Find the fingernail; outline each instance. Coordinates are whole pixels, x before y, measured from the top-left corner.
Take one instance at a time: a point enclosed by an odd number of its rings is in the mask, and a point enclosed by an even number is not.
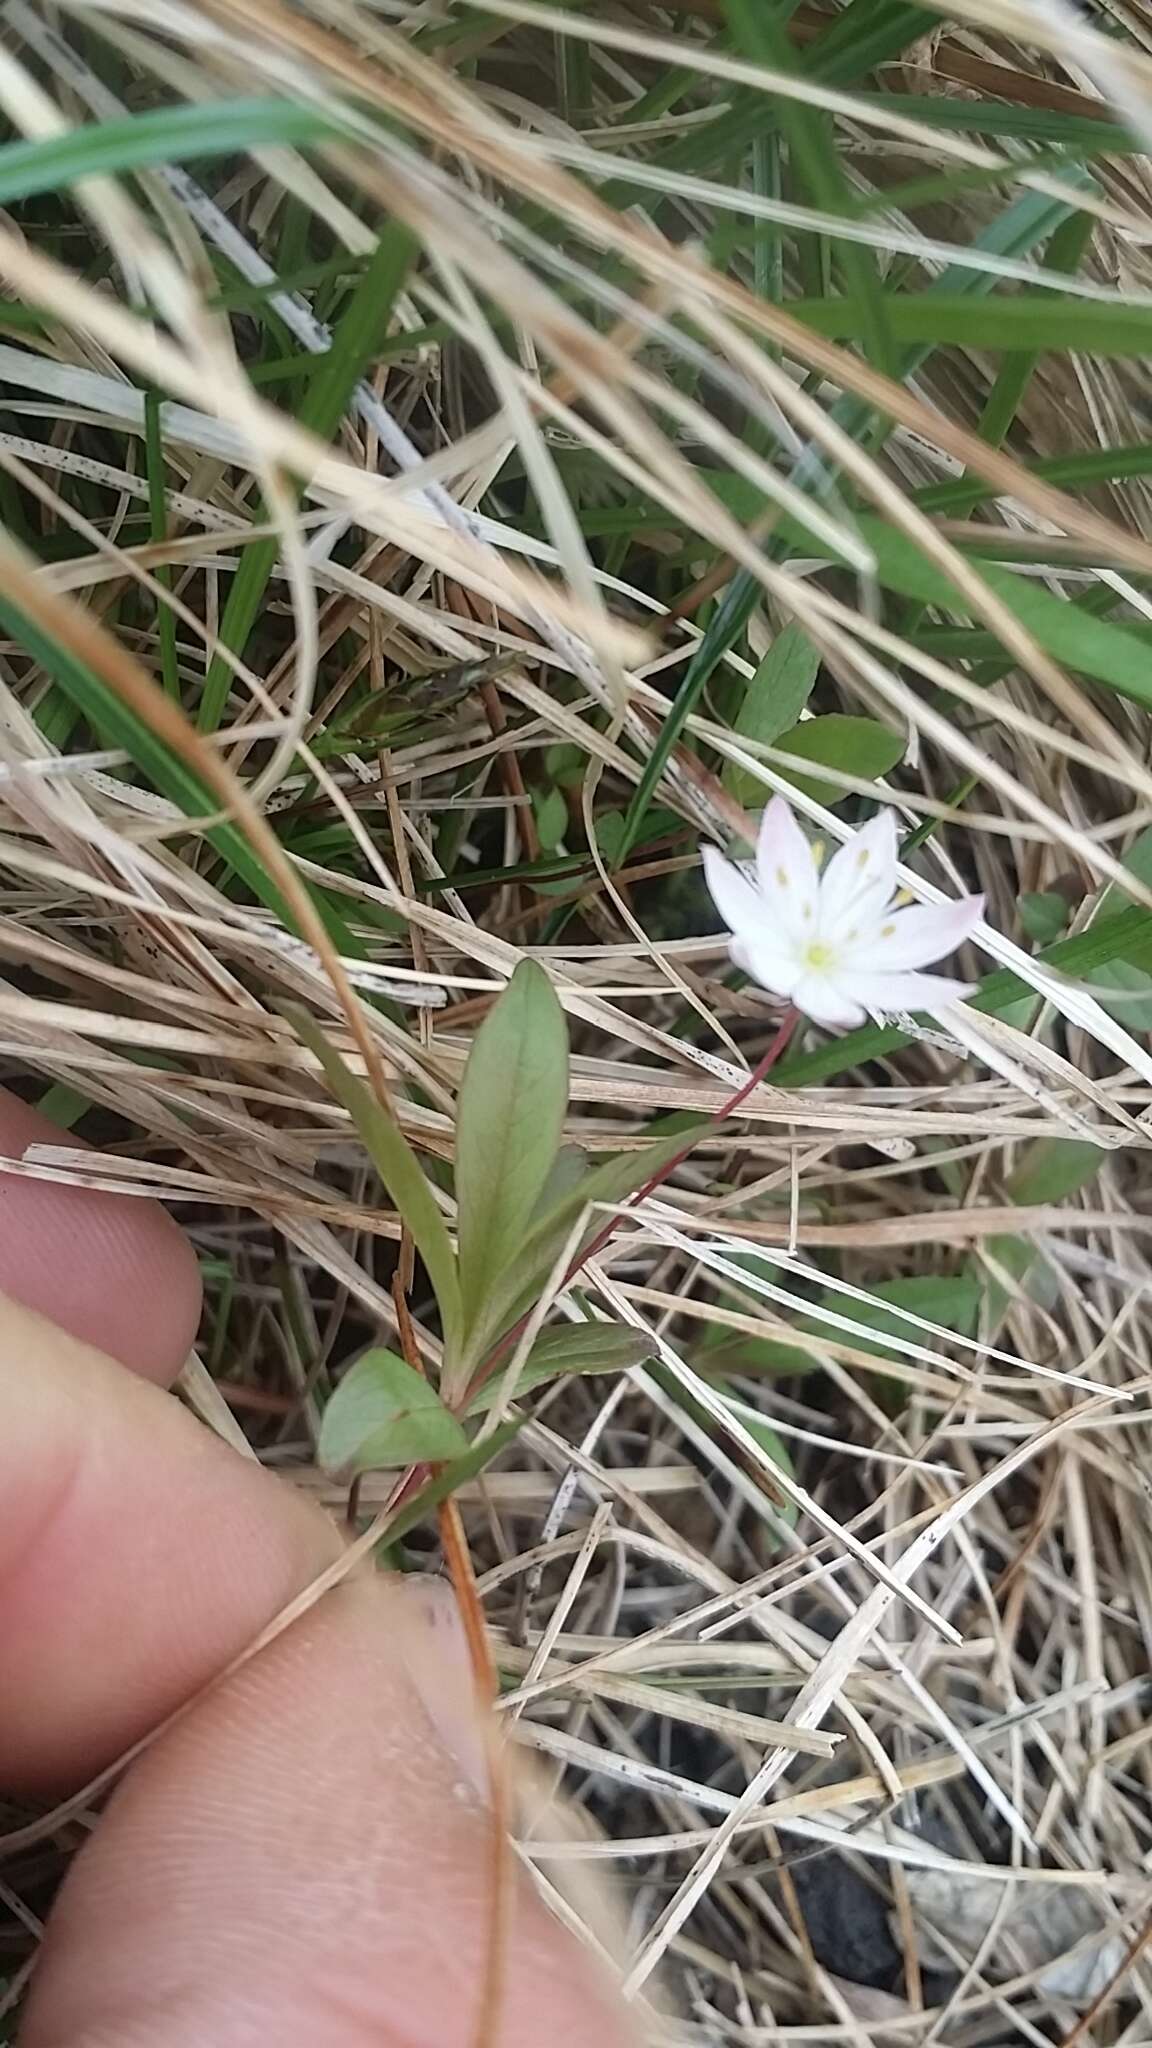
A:
[[[412,1574],[390,1580],[399,1653],[440,1743],[460,1768],[470,1788],[487,1802],[488,1774],[486,1733],[487,1713],[478,1698],[466,1640],[452,1589],[446,1582],[424,1574]]]

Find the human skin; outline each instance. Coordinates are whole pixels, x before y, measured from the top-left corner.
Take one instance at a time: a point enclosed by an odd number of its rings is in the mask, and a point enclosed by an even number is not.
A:
[[[489,1939],[492,1850],[480,1729],[451,1601],[427,1582],[362,1577],[330,1594],[228,1678],[218,1676],[340,1551],[329,1521],[274,1477],[219,1443],[165,1391],[187,1355],[200,1299],[195,1263],[184,1237],[155,1205],[0,1175],[0,1790],[44,1798],[73,1791],[173,1714],[177,1716],[131,1767],[69,1875],[51,1918],[18,2041],[31,2048],[472,2048]],[[596,1966],[552,1918],[516,1870],[495,2048],[636,2048],[634,2026]],[[0,1090],[0,1157],[60,1135]]]

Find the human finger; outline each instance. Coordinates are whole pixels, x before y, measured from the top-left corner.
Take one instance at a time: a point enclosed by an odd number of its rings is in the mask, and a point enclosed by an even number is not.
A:
[[[134,1769],[74,1870],[51,1923],[20,2048],[257,2048],[473,2048],[492,1932],[492,1826],[484,1801],[466,1669],[407,1582],[350,1585],[328,1599],[199,1703]],[[491,2048],[629,2048],[636,2038],[627,2012],[600,1970],[550,1915],[514,1865]]]
[[[145,1376],[168,1384],[176,1377],[194,1341],[201,1305],[201,1284],[196,1259],[187,1239],[159,1203],[0,1172],[0,1291]],[[31,1145],[77,1142],[8,1090],[0,1088],[0,1157],[20,1158]]]

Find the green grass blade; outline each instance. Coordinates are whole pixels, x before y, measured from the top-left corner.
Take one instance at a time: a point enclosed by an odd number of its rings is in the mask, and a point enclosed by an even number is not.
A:
[[[300,423],[325,441],[335,432],[357,385],[386,333],[394,304],[416,252],[416,242],[406,227],[394,222],[384,227],[373,256],[352,294],[347,307],[332,336],[331,347],[318,361],[299,415]],[[242,654],[259,613],[278,552],[278,543],[274,536],[246,550],[233,579],[220,630],[221,643],[236,655]],[[197,720],[202,731],[216,731],[223,716],[231,683],[231,670],[219,653],[209,663]]]
[[[84,179],[188,160],[227,155],[268,145],[312,143],[336,132],[333,120],[302,104],[261,97],[183,106],[86,125],[46,140],[9,143],[0,149],[0,203],[7,205],[40,194],[53,192]]]

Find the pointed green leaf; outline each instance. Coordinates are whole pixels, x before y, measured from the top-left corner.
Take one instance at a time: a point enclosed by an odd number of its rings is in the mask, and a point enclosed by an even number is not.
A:
[[[470,1334],[470,1360],[475,1365],[497,1338],[531,1308],[584,1207],[595,1202],[621,1203],[686,1148],[690,1134],[681,1129],[670,1133],[636,1151],[616,1155],[583,1173],[547,1208],[541,1200],[542,1215],[524,1241],[501,1286],[492,1290],[482,1322]],[[598,1218],[589,1223],[589,1237],[601,1226]],[[696,1122],[701,1132],[708,1127],[709,1119],[703,1117]]]
[[[857,1351],[883,1357],[892,1357],[891,1337],[931,1346],[932,1336],[894,1311],[904,1309],[942,1328],[970,1335],[974,1329],[981,1299],[981,1281],[970,1271],[953,1275],[904,1277],[872,1286],[870,1300],[861,1301],[830,1288],[820,1292],[819,1307],[850,1319],[871,1336],[845,1332],[813,1312],[799,1317],[795,1326],[802,1333],[850,1345]],[[719,1324],[712,1326],[713,1340],[700,1356],[700,1365],[711,1374],[761,1373],[778,1377],[819,1371],[819,1361],[810,1350],[782,1339],[743,1336]],[[746,1266],[752,1273],[762,1270],[766,1279],[779,1279],[778,1270],[751,1253],[734,1254],[732,1262]]]
[[[1107,1155],[1106,1150],[1085,1141],[1056,1137],[1045,1137],[1032,1141],[1024,1150],[1007,1186],[1008,1198],[1016,1205],[1027,1206],[1057,1203],[1086,1186],[1097,1174]]]
[[[690,1145],[693,1129],[692,1125],[667,1132],[638,1149],[614,1155],[591,1168],[538,1222],[526,1243],[525,1251],[547,1239],[558,1247],[564,1233],[571,1228],[581,1207],[586,1204],[623,1202]],[[700,1116],[693,1125],[701,1134],[709,1128],[711,1119]]]
[[[475,1321],[489,1292],[518,1253],[557,1155],[568,1098],[568,1035],[563,1012],[546,974],[534,961],[521,963],[474,1039],[457,1105],[456,1180],[461,1291],[469,1324]]]
[[[874,780],[889,772],[902,759],[906,744],[902,735],[871,719],[839,714],[812,718],[779,735],[776,743],[782,753],[864,779]],[[850,793],[815,776],[793,771],[791,764],[782,764],[779,770],[793,786],[830,808],[846,799]]]
[[[335,123],[301,103],[260,96],[192,105],[175,105],[82,126],[40,140],[12,142],[0,149],[0,203],[8,206],[43,192],[52,192],[86,178],[190,160],[201,160],[277,144],[314,142],[332,133]]]
[[[323,1412],[317,1458],[322,1470],[336,1477],[423,1462],[436,1463],[457,1457],[468,1448],[468,1440],[458,1419],[448,1411],[434,1387],[400,1357],[382,1346],[367,1351],[343,1378]]]
[[[584,1375],[623,1371],[656,1354],[656,1340],[646,1333],[628,1326],[596,1323],[561,1324],[543,1331],[534,1345],[515,1384],[514,1395],[517,1400],[535,1387],[563,1374]],[[499,1394],[502,1376],[498,1370],[467,1405],[469,1414],[487,1411]]]
[[[434,1288],[443,1322],[446,1346],[451,1350],[458,1336],[461,1319],[460,1291],[456,1260],[446,1226],[428,1182],[411,1147],[392,1118],[378,1104],[362,1081],[354,1075],[307,1012],[295,1005],[286,1005],[284,1010],[302,1040],[318,1058],[334,1095],[347,1111],[413,1239]]]
[[[523,1418],[515,1417],[501,1424],[441,1469],[416,1496],[402,1507],[388,1526],[382,1540],[390,1545],[422,1521],[435,1506],[452,1495],[459,1487],[489,1465],[523,1428]]]
[[[1152,1031],[1152,976],[1142,968],[1121,959],[1101,966],[1091,976],[1104,1007],[1131,1031]],[[1145,828],[1135,838],[1123,854],[1123,865],[1146,885],[1152,883],[1152,828]],[[1093,920],[1094,927],[1105,925],[1123,913],[1127,900],[1120,885],[1113,881],[1104,892]],[[1113,1003],[1103,991],[1114,992],[1116,999]]]
[[[819,651],[796,623],[786,626],[776,637],[750,680],[733,727],[733,737],[747,738],[769,746],[796,723],[814,687],[820,664]],[[742,806],[764,801],[764,785],[734,762],[726,762],[723,772],[723,785]]]
[[[547,1215],[555,1205],[575,1191],[586,1179],[591,1169],[588,1155],[577,1145],[567,1144],[562,1146],[557,1154],[540,1195],[539,1208],[542,1215]]]
[[[1024,892],[1017,898],[1016,906],[1021,925],[1026,935],[1041,945],[1051,944],[1067,928],[1070,917],[1070,907],[1064,896],[1057,891]]]

